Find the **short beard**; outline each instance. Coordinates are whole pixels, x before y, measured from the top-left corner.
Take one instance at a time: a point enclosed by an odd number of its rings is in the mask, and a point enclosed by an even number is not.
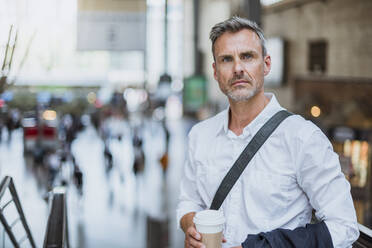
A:
[[[256,87],[252,89],[248,89],[244,87],[239,87],[239,86],[235,89],[231,88],[226,91],[225,93],[228,98],[236,102],[247,101],[257,94],[258,90],[258,88]],[[251,78],[245,76],[241,74],[237,74],[239,75],[236,75],[228,81],[229,86],[231,87],[236,80],[238,80],[242,79],[249,82],[251,85]]]
[[[225,93],[228,97],[230,99],[235,102],[247,101],[249,100],[257,94],[258,90],[257,88],[253,89],[247,89],[245,88],[239,89],[239,88],[234,90],[230,90]],[[241,94],[240,94],[237,92],[241,92]],[[245,91],[243,92],[240,91]]]

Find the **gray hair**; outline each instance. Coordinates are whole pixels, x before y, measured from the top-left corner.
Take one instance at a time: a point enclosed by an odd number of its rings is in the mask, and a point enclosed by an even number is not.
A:
[[[234,16],[230,18],[213,26],[210,32],[210,39],[212,42],[212,52],[214,57],[214,46],[217,39],[222,35],[227,32],[231,32],[234,33],[240,31],[244,29],[248,29],[256,33],[260,40],[261,45],[262,49],[262,53],[263,57],[267,55],[266,42],[262,29],[254,22],[250,20],[236,16]]]

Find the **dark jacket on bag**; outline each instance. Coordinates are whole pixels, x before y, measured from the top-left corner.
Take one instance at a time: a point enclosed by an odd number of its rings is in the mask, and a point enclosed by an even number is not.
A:
[[[248,235],[246,240],[242,244],[242,248],[333,248],[333,245],[330,233],[325,223],[323,221],[316,224],[308,224],[304,227],[299,227],[293,230],[285,229],[276,229],[272,231],[268,232],[262,232],[258,234],[252,235]]]

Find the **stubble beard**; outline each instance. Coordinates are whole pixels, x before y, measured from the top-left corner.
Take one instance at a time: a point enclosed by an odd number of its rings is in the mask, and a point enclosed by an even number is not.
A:
[[[243,87],[238,87],[235,89],[228,89],[225,94],[226,94],[229,99],[236,102],[247,101],[256,95],[258,91],[257,87],[253,88],[255,89],[250,89]]]
[[[232,78],[228,83],[229,86],[226,87],[222,90],[225,95],[231,100],[235,102],[248,101],[258,93],[262,87],[262,85],[258,82],[256,82],[257,84],[252,83],[252,79],[240,76],[236,77]],[[243,85],[233,86],[233,84],[236,80],[240,80],[238,79],[242,79],[246,81],[247,81],[247,85]]]

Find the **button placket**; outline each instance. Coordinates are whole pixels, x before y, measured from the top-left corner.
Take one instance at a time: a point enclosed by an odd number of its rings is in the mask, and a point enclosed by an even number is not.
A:
[[[233,225],[229,226],[229,234],[230,238],[234,239],[234,237],[233,237],[236,230],[235,224],[239,222],[239,194],[240,196],[238,187],[235,187],[232,190],[230,199],[229,200],[230,215],[228,221],[228,222],[232,224]],[[237,183],[238,185],[235,186],[238,186],[239,184],[239,180]]]
[[[238,139],[234,139],[233,144],[233,148],[234,158],[235,160],[239,157],[240,153],[240,139],[236,138]]]
[[[228,195],[226,203],[227,208],[229,213],[226,217],[225,234],[225,238],[228,240],[234,240],[236,229],[235,225],[239,222],[239,205],[241,181],[238,179],[234,186]],[[232,155],[232,163],[234,163],[239,156],[242,151],[245,147],[245,143],[246,143],[245,139],[237,137],[230,137],[229,140],[232,150],[231,157]],[[227,171],[231,168],[232,164],[226,165]]]
[[[226,218],[226,222],[227,234],[228,232],[230,239],[234,231],[235,215],[237,205],[236,203],[236,199],[234,199],[233,194],[229,194],[228,198],[227,207],[229,210],[229,216],[225,216]],[[228,225],[231,223],[233,225]]]

